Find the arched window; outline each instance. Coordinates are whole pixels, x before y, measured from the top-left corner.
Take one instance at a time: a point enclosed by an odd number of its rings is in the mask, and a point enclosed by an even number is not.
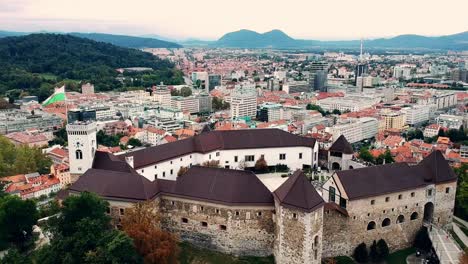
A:
[[[396,222],[398,224],[399,223],[403,223],[405,221],[405,217],[403,215],[399,215]]]
[[[76,159],[83,159],[83,155],[81,150],[76,150],[75,155],[76,153]]]
[[[413,212],[410,217],[410,220],[414,220],[418,219],[418,213],[417,212]]]
[[[372,221],[368,223],[367,230],[372,230],[376,228],[376,223],[373,221]]]
[[[389,218],[385,218],[382,222],[382,227],[384,227],[389,226],[391,222]]]
[[[317,247],[319,243],[319,236],[317,236],[319,235],[315,236],[314,241],[314,247]]]

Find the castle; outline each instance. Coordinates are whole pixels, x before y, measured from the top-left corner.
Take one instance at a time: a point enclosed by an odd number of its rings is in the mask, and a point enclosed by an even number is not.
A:
[[[453,211],[457,178],[440,151],[433,152],[418,165],[412,166],[402,163],[346,170],[338,170],[319,188],[315,189],[300,169],[316,167],[318,147],[313,139],[305,138],[274,129],[259,130],[209,131],[188,139],[144,149],[118,156],[102,152],[96,152],[91,166],[67,191],[70,196],[86,191],[94,192],[110,203],[109,212],[117,226],[126,209],[137,202],[151,201],[161,217],[161,228],[178,234],[183,239],[199,246],[237,255],[274,256],[277,263],[321,263],[322,258],[343,255],[351,255],[355,247],[362,242],[370,243],[374,240],[385,239],[393,251],[410,246],[418,229],[427,222],[442,226],[451,222]],[[271,165],[284,164],[296,171],[272,192],[253,172],[243,169],[254,166],[255,160],[262,157]],[[349,168],[349,143],[343,138],[331,147],[334,166]],[[196,165],[215,159],[222,168],[201,167]],[[178,177],[174,172],[181,166],[188,166],[188,170]]]

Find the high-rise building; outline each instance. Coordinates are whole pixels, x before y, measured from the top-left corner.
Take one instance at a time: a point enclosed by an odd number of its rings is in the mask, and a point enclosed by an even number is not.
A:
[[[154,91],[153,94],[154,101],[158,102],[162,107],[171,107],[171,93],[169,89],[168,89],[166,85],[160,84],[162,85],[158,85]]]
[[[210,113],[212,110],[212,98],[209,94],[205,93],[201,93],[196,96],[198,98],[199,104],[199,113]]]
[[[231,111],[231,118],[250,117],[255,117],[257,110],[257,97],[256,90],[249,88],[239,87],[234,90],[230,95],[229,100]]]
[[[213,90],[216,86],[221,86],[221,75],[217,74],[209,74],[208,77],[208,85],[209,91]]]
[[[199,111],[199,100],[197,97],[193,96],[184,97],[180,96],[173,96],[171,101],[172,107],[173,108],[177,109],[184,112],[188,112],[192,114],[194,113],[198,113]]]
[[[315,61],[310,64],[310,70],[309,83],[311,87],[312,90],[319,91],[327,91],[327,81],[328,67],[328,63],[324,61]]]

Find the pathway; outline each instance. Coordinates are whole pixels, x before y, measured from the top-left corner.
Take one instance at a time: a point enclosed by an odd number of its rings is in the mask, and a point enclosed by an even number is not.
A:
[[[441,264],[459,264],[459,257],[462,251],[461,250],[453,239],[443,229],[439,229],[433,226],[432,230],[429,234],[433,244],[433,246],[439,258]]]

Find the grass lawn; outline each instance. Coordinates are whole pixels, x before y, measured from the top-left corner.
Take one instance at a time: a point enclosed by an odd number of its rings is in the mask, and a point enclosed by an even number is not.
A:
[[[390,254],[386,259],[386,263],[389,264],[402,264],[406,263],[406,258],[410,255],[416,252],[415,248],[409,248],[401,250],[400,250]]]
[[[179,257],[179,262],[182,264],[200,263],[201,264],[250,264],[274,264],[274,256],[266,257],[237,257],[230,255],[208,250],[206,249],[201,249],[194,247],[188,243],[182,242],[180,246],[181,251]]]

